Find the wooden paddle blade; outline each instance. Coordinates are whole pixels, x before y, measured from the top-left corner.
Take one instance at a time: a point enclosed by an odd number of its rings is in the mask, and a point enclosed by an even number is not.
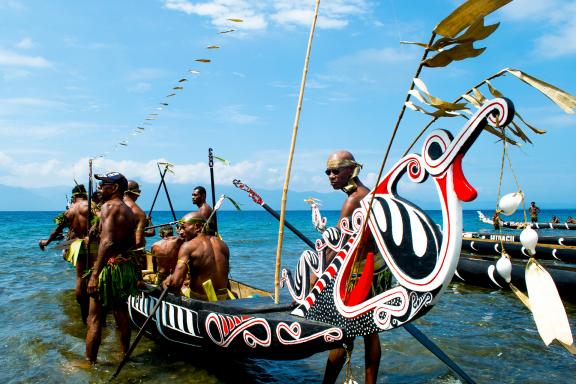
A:
[[[545,344],[549,345],[555,338],[562,343],[570,345],[574,343],[570,327],[563,303],[559,296],[555,283],[550,275],[535,259],[531,258],[528,262],[526,268],[525,279],[533,315],[537,326],[538,331]]]

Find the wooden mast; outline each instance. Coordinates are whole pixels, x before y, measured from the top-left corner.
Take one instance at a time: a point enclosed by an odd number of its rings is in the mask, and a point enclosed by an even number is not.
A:
[[[300,115],[304,92],[307,74],[309,60],[314,33],[319,9],[320,0],[316,0],[316,3],[311,27],[306,55],[305,60],[301,83],[293,130],[291,143],[285,175],[281,204],[281,208],[278,237],[275,272],[275,290],[274,299],[277,304],[279,301],[279,281],[281,257],[286,206],[286,200],[290,176],[293,157],[298,129]]]

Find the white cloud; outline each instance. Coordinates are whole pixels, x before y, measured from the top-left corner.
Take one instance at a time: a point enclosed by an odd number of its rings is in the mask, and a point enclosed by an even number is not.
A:
[[[35,47],[35,43],[33,41],[30,37],[26,37],[22,39],[14,45],[16,48],[23,49],[30,49],[34,47]]]
[[[33,68],[45,68],[52,67],[52,63],[46,59],[40,56],[29,56],[23,55],[4,49],[0,48],[0,66],[32,67]]]
[[[546,32],[534,40],[534,54],[540,57],[553,58],[572,55],[576,54],[576,1],[546,0],[539,1],[529,0],[517,0],[503,8],[503,14],[510,20],[525,23],[533,22],[535,26],[544,24]]]
[[[309,26],[312,19],[314,8],[313,2],[302,0],[280,0],[264,2],[260,0],[217,0],[198,2],[183,0],[164,0],[164,6],[168,9],[210,18],[213,25],[219,28],[235,28],[243,30],[264,30],[271,24],[287,27],[300,26]],[[318,19],[318,28],[331,29],[339,29],[347,26],[351,18],[361,16],[370,12],[369,2],[365,0],[334,0],[322,5],[322,12]],[[243,23],[231,23],[228,18],[241,18]]]
[[[244,125],[257,123],[259,120],[258,116],[251,115],[243,112],[243,105],[231,105],[219,108],[217,112],[217,118],[221,121],[226,122],[230,122],[236,124]]]

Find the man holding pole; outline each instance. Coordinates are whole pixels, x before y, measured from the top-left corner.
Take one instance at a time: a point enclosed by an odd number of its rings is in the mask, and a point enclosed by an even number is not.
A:
[[[86,337],[86,355],[91,363],[96,363],[98,351],[101,341],[102,326],[108,309],[112,309],[120,336],[121,352],[126,353],[129,347],[131,330],[127,304],[127,296],[137,294],[137,284],[140,274],[137,264],[133,259],[133,251],[135,244],[135,232],[138,221],[130,208],[123,202],[122,198],[128,187],[128,183],[125,177],[117,172],[111,172],[104,175],[95,175],[96,179],[100,180],[99,188],[102,193],[103,204],[101,210],[100,233],[100,240],[98,254],[93,266],[88,283],[87,290],[90,296],[90,303],[88,319],[88,329]]]
[[[340,219],[351,216],[354,210],[359,207],[362,199],[369,194],[368,188],[359,180],[358,175],[363,165],[356,162],[353,155],[350,152],[342,150],[334,153],[329,156],[327,163],[327,167],[325,172],[329,179],[330,183],[335,190],[342,190],[347,196],[340,213]],[[378,333],[364,335],[365,351],[365,383],[376,383],[377,376],[381,357],[381,347]],[[330,351],[327,361],[323,383],[334,383],[336,380],[344,364],[346,356],[346,350],[341,348]],[[365,251],[372,250],[373,246],[371,239],[369,238]],[[346,344],[350,352],[353,347],[353,340],[349,340]],[[333,253],[328,255],[327,264],[336,255]],[[360,254],[358,258],[360,262],[365,260],[365,254]],[[373,285],[373,290],[380,288]],[[374,279],[381,283],[381,279]]]

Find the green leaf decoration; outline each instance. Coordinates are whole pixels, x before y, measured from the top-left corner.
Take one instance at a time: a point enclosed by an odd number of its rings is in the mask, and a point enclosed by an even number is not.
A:
[[[221,157],[217,156],[213,156],[214,159],[218,160],[224,164],[225,166],[229,166],[230,164],[231,163],[227,160]]]
[[[228,196],[224,195],[224,197],[230,201],[236,209],[237,211],[241,211],[240,205],[238,203]]]
[[[243,19],[235,18],[229,18],[226,20],[233,22],[239,23],[243,22]]]
[[[479,18],[484,17],[512,1],[513,0],[468,0],[460,6],[444,19],[434,28],[434,32],[443,36],[453,38],[459,33],[471,25]]]
[[[513,75],[519,79],[535,88],[541,92],[566,112],[566,113],[573,114],[576,107],[576,97],[554,86],[518,70],[507,68],[503,71],[505,71]]]
[[[427,67],[445,67],[453,61],[459,61],[468,58],[476,57],[483,53],[486,48],[477,49],[473,47],[473,43],[464,43],[466,44],[461,44],[447,50],[442,51],[437,54],[431,58],[424,61],[423,65]]]

